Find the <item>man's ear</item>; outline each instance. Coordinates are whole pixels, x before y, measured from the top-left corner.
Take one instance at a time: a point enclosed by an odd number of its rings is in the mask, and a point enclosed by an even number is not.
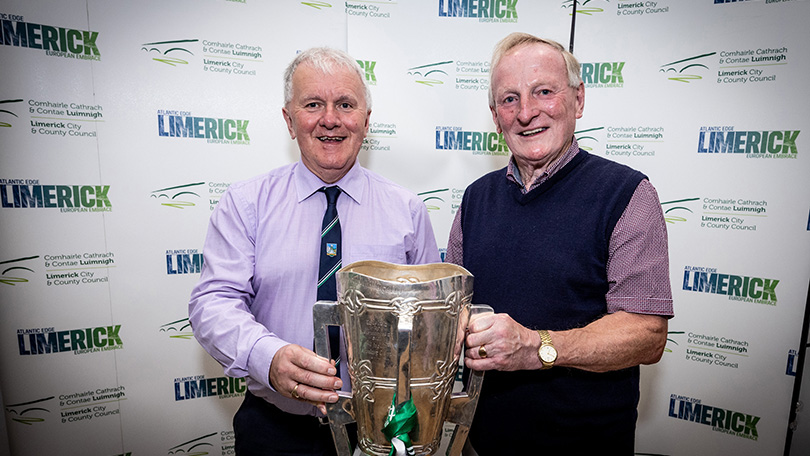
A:
[[[365,133],[367,136],[370,124],[370,123],[371,109],[367,110],[365,122]]]
[[[577,106],[577,113],[576,118],[578,119],[582,117],[584,111],[585,95],[585,90],[584,83],[580,83],[576,90],[577,90],[576,96]]]
[[[290,135],[292,140],[296,139],[295,130],[293,124],[293,120],[286,107],[282,107],[282,113],[284,118],[287,125],[288,131]]]
[[[490,107],[492,117],[496,127],[496,132],[501,135],[502,131],[498,120],[498,117],[497,112],[495,107]]]

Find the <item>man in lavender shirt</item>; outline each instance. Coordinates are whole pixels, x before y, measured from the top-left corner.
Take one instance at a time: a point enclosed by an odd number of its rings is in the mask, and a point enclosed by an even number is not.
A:
[[[575,126],[584,109],[584,88],[577,60],[558,43],[517,32],[508,36],[496,46],[491,66],[490,107],[498,132],[503,134],[512,154],[507,167],[483,176],[468,187],[451,230],[446,260],[466,267],[474,276],[474,301],[491,305],[497,314],[482,314],[470,320],[465,363],[469,369],[488,371],[469,436],[478,455],[527,454],[580,455],[633,455],[639,393],[639,365],[656,363],[662,355],[667,337],[667,319],[673,316],[669,276],[666,228],[656,191],[643,174],[580,149],[574,136]]]
[[[441,261],[425,205],[415,194],[361,167],[356,159],[369,126],[372,99],[363,74],[355,60],[343,52],[326,48],[313,48],[298,55],[286,70],[283,113],[291,138],[297,141],[301,161],[242,182],[231,185],[212,214],[204,249],[204,268],[189,304],[190,319],[196,339],[223,366],[228,377],[246,377],[248,392],[234,419],[237,456],[268,455],[310,455],[335,454],[329,426],[324,425],[325,404],[338,401],[337,389],[348,383],[345,368],[313,353],[312,307],[317,298],[321,222],[327,205],[322,187],[336,185],[342,190],[336,202],[342,233],[342,265],[370,259],[402,264],[419,264]]]

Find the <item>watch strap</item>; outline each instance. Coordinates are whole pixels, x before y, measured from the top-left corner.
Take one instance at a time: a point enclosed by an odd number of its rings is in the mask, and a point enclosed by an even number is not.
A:
[[[541,344],[538,350],[538,357],[542,365],[542,370],[549,369],[554,366],[554,361],[548,362],[544,360],[541,355],[544,346],[549,346],[556,351],[554,346],[550,335],[547,330],[537,330],[538,333],[541,339]]]

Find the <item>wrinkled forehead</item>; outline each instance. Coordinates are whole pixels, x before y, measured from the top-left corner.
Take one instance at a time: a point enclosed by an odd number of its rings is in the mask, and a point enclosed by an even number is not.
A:
[[[549,44],[538,42],[524,43],[515,46],[504,52],[500,59],[496,62],[492,69],[493,73],[497,71],[504,65],[513,64],[517,61],[523,65],[542,65],[549,68],[554,67],[565,69],[565,60],[561,52]]]
[[[555,49],[547,45],[539,43],[532,43],[516,47],[505,53],[502,58],[492,70],[491,79],[493,89],[497,90],[500,86],[508,81],[516,82],[532,80],[536,82],[551,83],[559,82],[568,85],[568,73],[564,57]]]
[[[295,70],[292,77],[292,88],[294,94],[303,95],[314,93],[329,93],[333,95],[352,96],[365,102],[365,92],[363,82],[357,72],[338,63],[331,62],[327,65],[320,64],[315,65],[310,62],[302,62]]]

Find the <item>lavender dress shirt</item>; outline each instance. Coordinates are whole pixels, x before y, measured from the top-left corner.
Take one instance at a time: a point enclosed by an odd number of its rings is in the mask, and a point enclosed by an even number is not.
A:
[[[276,352],[287,344],[292,343],[313,349],[312,305],[316,302],[321,224],[326,205],[325,195],[317,190],[326,185],[300,161],[246,181],[231,185],[212,214],[204,247],[204,264],[199,282],[191,294],[189,316],[197,340],[224,368],[225,374],[232,377],[244,377],[251,392],[289,413],[316,415],[318,410],[310,404],[288,398],[273,390],[268,379],[269,367]],[[337,184],[343,191],[337,202],[342,232],[342,262],[344,266],[359,260],[378,260],[401,264],[421,264],[441,261],[426,207],[414,193],[356,164]],[[349,384],[344,367],[341,372],[346,390]]]

